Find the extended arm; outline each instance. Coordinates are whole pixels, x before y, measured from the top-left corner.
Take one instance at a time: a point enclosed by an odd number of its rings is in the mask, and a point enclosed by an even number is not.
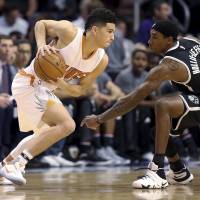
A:
[[[162,82],[162,81],[167,80],[183,81],[187,80],[188,76],[186,68],[181,64],[173,60],[169,59],[165,59],[162,63],[151,70],[144,83],[137,87],[134,91],[117,101],[117,103],[113,105],[110,109],[99,115],[98,118],[99,123],[102,123],[112,118],[114,118],[118,116],[123,115],[136,107],[139,103],[140,102],[154,90],[159,87]]]
[[[156,67],[152,70],[151,71],[148,76],[144,83],[142,84],[138,87],[132,92],[125,96],[119,99],[110,109],[99,115],[98,120],[102,123],[110,119],[114,118],[118,116],[123,115],[128,112],[135,108],[139,103],[140,102],[145,99],[146,95],[147,96],[154,90],[158,87],[165,78],[164,74],[162,77],[159,75],[161,72],[161,67],[157,66],[159,67]]]

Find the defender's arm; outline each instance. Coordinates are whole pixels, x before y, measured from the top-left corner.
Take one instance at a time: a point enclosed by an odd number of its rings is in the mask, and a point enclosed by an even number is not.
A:
[[[124,97],[118,100],[116,104],[113,105],[110,109],[99,115],[98,114],[98,119],[99,123],[102,123],[110,119],[124,114],[130,111],[136,107],[139,103],[140,102],[154,90],[159,87],[162,82],[163,81],[168,80],[183,81],[187,80],[188,75],[187,72],[186,68],[181,64],[180,63],[170,59],[164,59],[161,64],[160,64],[151,70],[149,74],[143,84],[142,84],[133,91]]]

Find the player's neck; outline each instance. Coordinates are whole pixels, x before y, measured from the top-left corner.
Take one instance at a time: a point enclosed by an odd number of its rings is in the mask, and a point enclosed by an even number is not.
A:
[[[82,41],[82,56],[84,59],[88,59],[90,57],[95,53],[98,48],[96,44],[95,46],[95,43],[92,39],[91,37],[87,36],[83,36]]]
[[[163,49],[163,51],[159,54],[164,55],[165,54],[172,48],[177,44],[177,41],[176,41],[172,43],[167,45],[165,49]]]
[[[166,51],[167,51],[173,47],[177,44],[177,41],[172,42],[174,43],[169,44]]]

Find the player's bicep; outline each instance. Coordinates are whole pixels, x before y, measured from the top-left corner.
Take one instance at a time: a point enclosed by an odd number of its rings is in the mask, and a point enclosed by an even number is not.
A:
[[[39,21],[39,22],[44,24],[47,34],[50,37],[66,37],[70,36],[70,34],[76,33],[76,29],[74,25],[69,21],[65,20],[58,21],[52,20],[43,20]]]

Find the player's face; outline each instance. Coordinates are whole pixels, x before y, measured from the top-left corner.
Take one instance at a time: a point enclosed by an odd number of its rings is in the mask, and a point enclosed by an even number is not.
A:
[[[105,26],[101,26],[97,27],[96,32],[96,36],[95,36],[97,44],[99,45],[99,47],[103,48],[107,48],[112,43],[114,39],[115,28],[115,24],[111,23],[106,23],[106,25]]]
[[[159,54],[164,53],[166,51],[168,43],[168,39],[167,38],[163,36],[163,34],[159,32],[154,30],[155,29],[151,29],[150,36],[150,38],[148,42],[150,48],[154,53]]]

